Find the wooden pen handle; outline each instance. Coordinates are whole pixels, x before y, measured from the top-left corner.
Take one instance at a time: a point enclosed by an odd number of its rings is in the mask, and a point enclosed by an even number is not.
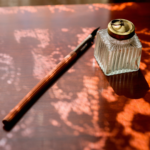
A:
[[[77,53],[73,51],[65,57],[58,65],[43,78],[29,93],[16,105],[2,121],[5,124],[7,124],[11,122],[21,111],[22,110],[32,101],[34,101],[33,98],[45,87],[52,82],[54,78],[66,68],[70,63],[71,62],[76,58],[77,54]]]

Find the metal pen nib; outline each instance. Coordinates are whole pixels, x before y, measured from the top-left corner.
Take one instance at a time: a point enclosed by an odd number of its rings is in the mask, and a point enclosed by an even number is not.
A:
[[[89,43],[93,42],[94,39],[97,32],[100,27],[96,28],[89,36],[86,36],[88,37],[84,39],[74,50],[74,52],[76,52],[78,54],[85,49],[85,48]]]
[[[97,32],[100,28],[101,27],[99,27],[95,29],[91,34],[93,38],[94,38]]]

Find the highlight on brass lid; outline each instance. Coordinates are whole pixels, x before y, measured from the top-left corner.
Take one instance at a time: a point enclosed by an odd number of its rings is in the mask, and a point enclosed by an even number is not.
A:
[[[135,32],[135,28],[133,23],[127,20],[123,19],[114,19],[116,20],[112,20],[108,25],[108,34],[114,38],[118,39],[119,40],[123,40],[128,39],[134,36]]]

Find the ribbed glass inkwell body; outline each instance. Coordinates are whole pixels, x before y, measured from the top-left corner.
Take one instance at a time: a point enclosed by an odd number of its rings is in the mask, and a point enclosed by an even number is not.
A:
[[[115,19],[117,20],[112,20],[108,25],[108,29],[103,29],[98,31],[97,33],[96,44],[95,48],[94,55],[99,65],[103,71],[105,75],[110,75],[136,71],[139,69],[140,61],[141,60],[142,46],[135,32],[135,28],[132,22],[129,21],[124,19]]]

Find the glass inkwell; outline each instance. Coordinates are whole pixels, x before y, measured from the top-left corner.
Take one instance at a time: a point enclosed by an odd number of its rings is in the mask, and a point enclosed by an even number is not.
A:
[[[96,44],[95,48],[94,55],[99,65],[103,71],[105,75],[109,76],[110,75],[118,74],[123,73],[137,71],[139,68],[141,57],[142,50],[142,46],[135,32],[135,28],[133,23],[127,20],[123,19],[115,19],[117,20],[113,20],[108,24],[108,28],[106,29],[99,30],[97,33]]]

